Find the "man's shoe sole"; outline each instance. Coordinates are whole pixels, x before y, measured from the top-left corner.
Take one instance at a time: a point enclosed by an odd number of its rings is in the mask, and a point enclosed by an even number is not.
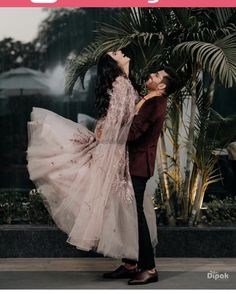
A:
[[[151,276],[148,278],[141,279],[142,275],[142,273],[140,274],[137,274],[137,278],[135,275],[134,278],[128,281],[128,284],[131,285],[142,285],[151,283],[158,282],[159,278],[158,277],[158,272],[156,275],[152,276]],[[141,275],[141,278],[140,276]]]
[[[133,280],[128,281],[128,284],[131,285],[139,285],[146,284],[154,282],[158,282],[159,280],[158,276],[154,276],[156,277],[151,277],[151,278],[144,282],[140,281],[132,282]]]

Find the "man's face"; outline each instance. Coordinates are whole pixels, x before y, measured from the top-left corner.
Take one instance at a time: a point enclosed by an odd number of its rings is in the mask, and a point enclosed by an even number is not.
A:
[[[159,71],[155,72],[157,73],[151,73],[149,76],[148,80],[146,81],[146,85],[149,90],[164,90],[166,86],[164,82],[163,84],[163,78],[169,75],[163,70]]]

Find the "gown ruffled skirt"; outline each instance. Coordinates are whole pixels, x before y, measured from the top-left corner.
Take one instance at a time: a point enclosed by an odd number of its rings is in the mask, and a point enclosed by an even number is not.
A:
[[[82,125],[74,122],[46,109],[34,108],[31,114],[31,120],[28,124],[28,134],[29,140],[27,152],[27,166],[30,177],[39,191],[45,205],[57,226],[68,235],[67,242],[79,249],[87,251],[91,250],[115,258],[126,258],[138,260],[138,233],[137,210],[131,179],[127,167],[124,175],[119,175],[119,167],[123,161],[128,165],[128,152],[122,144],[113,156],[117,156],[118,167],[112,160],[113,166],[105,167],[109,159],[109,153],[113,147],[102,144],[97,140],[95,134]],[[155,211],[150,197],[144,197],[144,209],[151,237],[153,248],[158,243]],[[115,174],[111,175],[114,168]]]

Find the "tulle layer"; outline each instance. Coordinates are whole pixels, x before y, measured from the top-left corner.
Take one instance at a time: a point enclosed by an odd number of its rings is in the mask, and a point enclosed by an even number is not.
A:
[[[130,177],[128,183],[124,183],[123,188],[115,182],[115,176],[110,184],[109,181],[110,176],[101,167],[100,155],[111,147],[98,143],[94,134],[80,124],[73,122],[45,109],[33,108],[31,115],[31,120],[28,124],[28,130],[29,142],[27,152],[28,167],[30,178],[40,191],[45,205],[57,226],[68,235],[67,242],[79,249],[87,251],[91,250],[115,258],[128,258],[138,260],[138,230],[136,202],[132,190]],[[144,208],[150,232],[153,247],[158,243],[155,212],[150,198],[144,196]],[[104,186],[111,187],[109,195],[105,194]],[[123,148],[120,153],[125,154]]]

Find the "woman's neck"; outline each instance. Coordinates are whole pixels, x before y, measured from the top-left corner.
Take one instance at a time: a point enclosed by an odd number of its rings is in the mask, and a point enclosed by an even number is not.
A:
[[[129,77],[129,63],[127,63],[127,64],[123,66],[123,70],[127,77]]]

